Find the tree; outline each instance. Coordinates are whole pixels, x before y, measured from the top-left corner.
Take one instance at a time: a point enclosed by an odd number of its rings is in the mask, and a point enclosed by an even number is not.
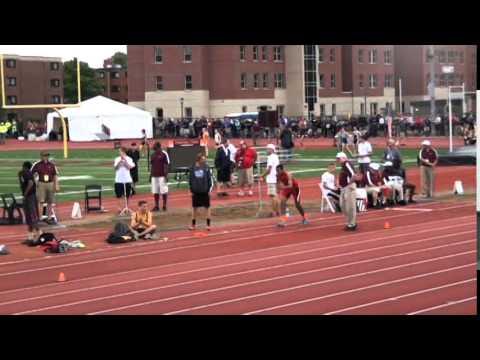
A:
[[[96,77],[94,69],[90,68],[88,64],[80,61],[81,83],[81,97],[83,101],[99,95],[103,94],[103,86],[100,80]],[[64,103],[74,103],[78,102],[77,85],[77,59],[75,58],[64,63]]]
[[[116,52],[112,57],[112,64],[113,64],[121,65],[125,70],[128,66],[127,54],[126,54],[122,52]]]

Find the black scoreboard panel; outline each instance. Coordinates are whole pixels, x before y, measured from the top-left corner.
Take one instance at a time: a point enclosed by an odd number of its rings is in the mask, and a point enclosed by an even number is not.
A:
[[[279,126],[278,123],[278,111],[260,111],[258,115],[258,122],[260,127],[269,128],[276,128]]]
[[[167,148],[167,152],[169,156],[170,160],[169,171],[173,173],[177,171],[182,168],[189,168],[193,166],[196,160],[197,154],[201,153],[205,154],[205,148],[197,144],[175,144],[174,147]]]

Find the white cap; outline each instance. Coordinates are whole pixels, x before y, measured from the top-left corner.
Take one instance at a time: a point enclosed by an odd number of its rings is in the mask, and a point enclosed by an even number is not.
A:
[[[336,157],[337,159],[342,158],[348,159],[348,157],[344,152],[341,152],[337,153]]]
[[[421,145],[424,146],[431,146],[431,142],[429,140],[425,140],[423,141],[422,141]]]
[[[393,166],[393,163],[390,161],[388,161],[383,164],[384,167]]]
[[[374,170],[378,171],[380,167],[381,166],[377,163],[370,163],[370,168],[372,168]]]
[[[276,149],[275,145],[271,144],[269,144],[265,147],[268,149],[270,149],[275,152],[276,150]]]

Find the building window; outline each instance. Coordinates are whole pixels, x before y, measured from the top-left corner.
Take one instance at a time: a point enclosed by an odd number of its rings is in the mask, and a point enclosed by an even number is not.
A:
[[[278,62],[282,62],[283,60],[283,46],[275,46],[274,49],[274,61]]]
[[[377,62],[377,49],[373,49],[369,51],[369,63],[372,64],[376,64]]]
[[[190,63],[191,61],[192,63],[192,47],[190,46],[184,46],[184,62]]]
[[[192,76],[190,75],[185,75],[185,89],[187,90],[191,90],[193,88],[192,81]]]
[[[247,87],[247,75],[246,73],[242,73],[241,76],[241,89],[246,89]]]
[[[17,104],[17,97],[15,96],[9,96],[8,95],[7,100],[8,105],[13,105]]]
[[[286,84],[285,83],[285,78],[283,73],[275,73],[275,88],[285,88]]]
[[[426,55],[426,63],[430,63],[431,60],[433,56],[431,50],[432,49],[427,49],[425,55],[426,53],[425,57]]]
[[[364,87],[364,76],[363,74],[359,74],[359,87],[362,88]]]
[[[378,85],[378,79],[376,74],[369,74],[369,87],[372,88],[376,88]]]
[[[194,118],[193,117],[193,112],[191,107],[186,107],[185,110],[185,118],[190,119]]]
[[[253,46],[253,59],[254,61],[258,61],[258,54],[259,56],[258,52],[259,48],[258,50],[258,46]]]
[[[277,105],[276,108],[277,111],[279,116],[283,116],[284,114],[285,106],[283,105]]]
[[[112,72],[110,73],[111,79],[119,79],[120,77],[120,73],[118,72]]]
[[[319,74],[319,88],[323,89],[325,87],[324,74]]]
[[[376,103],[370,103],[370,111],[371,115],[376,115],[378,112],[378,104]]]
[[[59,88],[60,86],[60,80],[58,79],[51,79],[50,82],[50,86],[53,88]]]
[[[10,77],[7,79],[7,83],[9,87],[15,87],[16,85],[16,78],[14,77]]]
[[[159,90],[163,90],[163,77],[161,76],[156,76],[156,89]]]
[[[359,49],[358,52],[358,63],[363,63],[364,61],[364,51],[363,49]]]
[[[247,111],[247,106],[242,106],[242,113],[246,113]]]
[[[268,46],[264,45],[263,47],[262,45],[262,61],[266,62],[268,59]]]
[[[120,86],[116,85],[112,85],[111,88],[111,92],[114,93],[119,93],[120,91]]]
[[[103,72],[99,72],[99,78],[104,79],[105,77],[105,72],[101,71]]]
[[[461,51],[459,53],[459,61],[460,63],[464,63],[464,53],[465,52]]]
[[[387,88],[392,88],[393,86],[393,74],[385,74],[385,82],[384,87]]]
[[[325,104],[320,104],[320,115],[325,115]]]
[[[54,71],[58,71],[60,67],[59,63],[57,62],[51,62],[50,65],[50,70]]]
[[[245,61],[246,53],[246,46],[242,45],[240,47],[240,61]]]
[[[331,74],[331,78],[330,81],[331,79],[330,86],[332,88],[336,88],[336,74],[334,73]]]
[[[331,107],[332,105],[332,116],[335,116],[336,114],[336,104],[332,104]]]
[[[12,59],[7,59],[6,62],[6,67],[9,68],[16,68],[16,60]]]
[[[259,74],[257,73],[255,73],[253,77],[253,85],[254,89],[258,89],[259,85]]]
[[[361,115],[366,115],[365,105],[366,104],[362,102],[360,105],[360,109]]]
[[[454,63],[456,60],[456,52],[454,51],[448,51],[447,54],[447,62],[450,63]]]
[[[268,73],[264,73],[263,76],[263,87],[264,89],[268,89],[269,87],[269,78]]]
[[[335,62],[336,54],[335,52],[335,48],[331,48],[330,51],[330,63],[334,63]]]
[[[384,52],[384,61],[385,65],[391,65],[392,63],[392,50],[389,49]]]
[[[156,108],[156,117],[159,119],[163,119],[164,115],[163,108]]]
[[[446,54],[445,50],[441,50],[436,52],[437,54],[439,63],[445,63],[446,61]]]
[[[324,61],[324,49],[322,48],[318,48],[318,61],[319,63],[323,63]]]
[[[163,58],[162,49],[159,47],[155,47],[154,49],[155,59],[155,63],[159,64],[163,62]]]
[[[60,97],[61,96],[55,95],[53,96],[52,97],[52,103],[55,104],[59,104],[61,100]]]

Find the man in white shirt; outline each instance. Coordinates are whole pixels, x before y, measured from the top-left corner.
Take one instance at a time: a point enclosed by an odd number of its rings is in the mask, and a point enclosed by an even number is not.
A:
[[[329,163],[328,167],[326,172],[322,174],[321,179],[322,186],[325,191],[327,196],[333,201],[336,208],[340,211],[339,206],[339,201],[340,191],[336,184],[336,176],[335,178],[336,171],[336,167],[335,163]]]
[[[380,131],[382,131],[385,136],[385,120],[383,116],[380,116],[378,122],[379,120],[379,127]]]
[[[227,139],[227,144],[228,144],[227,148],[230,152],[231,170],[231,177],[230,184],[234,183],[233,182],[233,177],[235,169],[235,158],[237,151],[237,149],[234,144],[233,144],[228,140]]]
[[[133,181],[131,175],[130,170],[136,166],[130,157],[126,155],[127,150],[124,146],[119,149],[120,156],[114,159],[115,177],[115,193],[118,200],[119,198],[119,212],[123,209],[125,205],[125,198],[128,200],[131,194],[132,184]]]
[[[261,177],[266,181],[267,187],[267,195],[271,198],[272,210],[272,216],[280,216],[277,189],[277,167],[280,163],[278,155],[276,153],[276,149],[274,144],[268,144],[267,147],[268,156],[267,161],[267,168],[265,172]]]
[[[363,174],[364,173],[368,170],[371,160],[370,156],[372,155],[373,151],[371,144],[367,141],[367,135],[366,137],[365,135],[360,137],[358,145],[358,155],[357,155],[359,167]]]

